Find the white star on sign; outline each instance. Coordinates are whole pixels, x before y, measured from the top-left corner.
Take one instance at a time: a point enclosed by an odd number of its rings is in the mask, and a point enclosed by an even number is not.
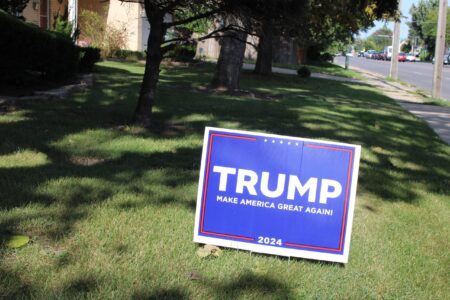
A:
[[[280,141],[280,144],[283,144],[283,141]]]
[[[272,140],[272,143],[275,143],[275,140]]]

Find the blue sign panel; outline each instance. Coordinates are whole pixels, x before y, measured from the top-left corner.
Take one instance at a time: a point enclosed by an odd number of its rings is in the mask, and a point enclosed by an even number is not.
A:
[[[197,204],[194,237],[195,242],[211,244],[271,254],[300,257],[346,263],[348,259],[349,247],[360,155],[360,146],[291,137],[213,128],[206,128],[204,140]]]

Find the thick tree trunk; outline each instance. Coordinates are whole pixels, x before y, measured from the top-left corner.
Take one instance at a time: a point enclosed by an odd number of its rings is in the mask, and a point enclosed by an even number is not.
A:
[[[159,79],[160,65],[163,57],[163,53],[161,48],[166,30],[163,23],[164,19],[164,13],[153,13],[151,15],[147,14],[151,26],[147,44],[147,55],[144,75],[140,90],[138,102],[134,113],[133,120],[134,123],[148,127],[151,125],[151,121],[152,109],[156,92],[157,83]]]
[[[259,40],[256,63],[254,73],[261,75],[272,75],[272,57],[273,53],[272,44],[272,37],[273,35],[272,30],[272,26],[269,21],[265,20],[262,24],[260,33],[259,34]]]
[[[221,47],[215,74],[211,83],[211,86],[215,88],[224,88],[231,92],[239,89],[240,72],[242,67],[246,46],[247,33],[240,31],[231,30],[226,32],[222,38]],[[225,21],[227,25],[232,24],[241,27],[245,27],[244,22],[237,17],[233,16],[227,16]]]

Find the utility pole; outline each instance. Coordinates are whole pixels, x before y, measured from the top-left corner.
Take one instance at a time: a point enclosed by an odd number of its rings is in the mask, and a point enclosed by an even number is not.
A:
[[[448,0],[439,0],[439,14],[438,19],[436,40],[435,53],[435,59],[433,77],[433,82],[432,97],[436,98],[440,97],[441,91],[442,78],[443,64],[443,57],[445,49],[446,24]]]
[[[400,45],[400,29],[401,7],[401,0],[399,0],[398,5],[398,12],[399,16],[398,20],[395,21],[394,28],[393,36],[392,49],[392,53],[391,60],[389,77],[393,79],[398,79],[398,57]]]

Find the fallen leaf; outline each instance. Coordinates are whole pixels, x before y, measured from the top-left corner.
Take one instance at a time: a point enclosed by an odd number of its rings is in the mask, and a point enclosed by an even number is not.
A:
[[[13,235],[8,238],[6,242],[6,246],[9,248],[16,249],[25,246],[29,241],[30,240],[28,236],[20,235]]]
[[[222,251],[219,247],[212,245],[207,245],[209,244],[205,245],[203,246],[205,247],[200,247],[197,251],[197,255],[202,258],[208,257],[209,256],[213,256],[217,257],[221,256],[222,252]]]
[[[211,254],[210,251],[206,250],[206,249],[202,247],[197,250],[197,255],[202,258],[204,258],[210,255]]]
[[[205,250],[209,251],[210,254],[214,256],[218,257],[222,255],[222,251],[219,247],[212,245],[206,245],[204,246]]]

